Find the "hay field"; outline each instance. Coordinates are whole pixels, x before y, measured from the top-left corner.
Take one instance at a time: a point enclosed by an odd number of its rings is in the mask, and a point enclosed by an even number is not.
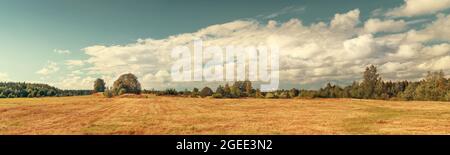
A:
[[[0,134],[26,135],[47,134],[139,134],[165,134],[176,135],[183,134],[302,134],[450,134],[450,102],[398,101],[390,101],[343,99],[210,99],[148,96],[144,97],[124,97],[108,98],[92,95],[94,96],[49,98],[0,99]]]

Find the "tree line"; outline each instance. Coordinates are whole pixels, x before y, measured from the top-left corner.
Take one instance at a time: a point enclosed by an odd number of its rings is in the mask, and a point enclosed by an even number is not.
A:
[[[381,78],[375,66],[372,65],[367,67],[363,74],[363,80],[360,82],[355,81],[350,85],[343,87],[329,83],[318,90],[301,90],[294,88],[287,90],[279,90],[271,92],[262,92],[258,89],[253,89],[251,81],[237,81],[232,84],[219,85],[215,91],[208,87],[205,87],[201,89],[195,88],[191,90],[178,91],[172,88],[164,90],[145,90],[139,91],[141,87],[135,76],[131,74],[120,78],[115,82],[110,96],[118,95],[126,93],[136,93],[153,94],[161,96],[173,96],[196,97],[227,98],[240,98],[244,97],[263,98],[346,98],[369,99],[398,100],[422,100],[445,101],[450,101],[450,79],[445,78],[444,71],[432,72],[428,72],[425,78],[419,81],[410,81],[406,80],[400,81],[386,81]]]
[[[0,98],[24,98],[29,97],[27,98],[42,97],[54,97],[73,96],[88,95],[92,94],[92,90],[62,90],[55,87],[50,86],[46,84],[27,83],[23,82],[0,82]]]
[[[214,91],[209,87],[204,87],[201,89],[196,88],[189,90],[178,91],[172,88],[164,90],[142,90],[142,89],[137,77],[131,73],[122,75],[114,82],[112,87],[107,88],[104,79],[98,79],[94,82],[94,86],[93,90],[63,90],[44,84],[25,83],[15,82],[0,82],[0,98],[33,97],[39,97],[56,96],[54,97],[68,96],[89,95],[93,93],[102,92],[104,96],[109,97],[117,96],[129,93],[134,94],[154,94],[160,96],[206,97],[217,98],[242,98],[246,97],[257,98],[266,98],[270,99],[275,98],[345,98],[397,100],[422,100],[445,101],[450,101],[450,79],[446,78],[443,71],[433,72],[428,72],[425,78],[419,81],[386,81],[381,78],[375,66],[372,65],[367,67],[363,74],[363,80],[360,82],[355,81],[350,85],[342,87],[338,85],[327,84],[318,90],[309,90],[292,88],[288,90],[279,90],[271,92],[262,92],[258,89],[252,88],[252,81],[237,81],[231,84],[219,85]]]

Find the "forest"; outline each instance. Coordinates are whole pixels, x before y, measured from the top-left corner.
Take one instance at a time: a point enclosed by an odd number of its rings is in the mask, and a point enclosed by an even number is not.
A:
[[[92,90],[62,90],[55,87],[50,86],[46,84],[24,83],[26,82],[0,82],[0,98],[23,98],[27,97],[31,98],[38,97],[54,97],[73,96],[88,95],[92,94]]]
[[[450,79],[446,78],[443,71],[429,72],[421,81],[385,81],[379,74],[376,67],[371,65],[364,71],[361,82],[355,81],[351,85],[345,86],[334,85],[329,83],[318,90],[307,90],[294,88],[287,90],[282,89],[272,92],[262,92],[258,89],[252,88],[252,81],[237,81],[232,84],[219,85],[215,91],[206,86],[201,89],[195,88],[188,90],[178,91],[172,88],[164,90],[142,90],[142,89],[137,77],[131,73],[122,75],[116,80],[111,88],[107,88],[103,79],[97,79],[93,85],[93,90],[62,90],[46,84],[40,84],[13,82],[0,82],[0,98],[22,98],[26,97],[30,98],[39,97],[56,97],[71,96],[88,95],[102,91],[105,97],[112,97],[127,94],[154,94],[160,96],[204,97],[217,98],[265,98],[269,99],[280,98],[340,98],[374,99],[391,100],[418,100],[441,101],[450,101]]]

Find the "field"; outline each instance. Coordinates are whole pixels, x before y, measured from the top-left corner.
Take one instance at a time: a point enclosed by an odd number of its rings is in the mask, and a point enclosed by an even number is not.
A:
[[[0,99],[0,134],[33,134],[140,134],[168,134],[172,135],[187,134],[450,134],[450,102],[392,101],[341,99],[210,99],[153,96],[141,97],[132,96],[128,97],[107,98],[94,96],[50,98]]]

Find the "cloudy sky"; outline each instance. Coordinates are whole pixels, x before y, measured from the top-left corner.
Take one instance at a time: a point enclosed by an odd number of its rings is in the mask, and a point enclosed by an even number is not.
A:
[[[205,45],[214,45],[223,46],[233,44],[245,45],[276,44],[280,46],[280,66],[281,88],[318,88],[329,82],[342,85],[350,84],[353,80],[360,80],[364,68],[370,64],[376,65],[385,80],[419,80],[428,71],[442,70],[450,74],[450,0],[345,0],[338,3],[334,0],[294,1],[243,0],[211,1],[203,0],[183,1],[167,0],[163,1],[137,0],[43,0],[39,1],[25,0],[0,0],[0,81],[20,81],[46,83],[65,89],[90,89],[94,79],[100,77],[110,84],[121,74],[130,72],[136,74],[145,88],[163,89],[168,87],[181,89],[190,88],[199,84],[214,87],[214,83],[191,83],[171,82],[170,67],[174,61],[170,56],[172,48],[178,45],[187,45],[197,38],[202,39]]]

